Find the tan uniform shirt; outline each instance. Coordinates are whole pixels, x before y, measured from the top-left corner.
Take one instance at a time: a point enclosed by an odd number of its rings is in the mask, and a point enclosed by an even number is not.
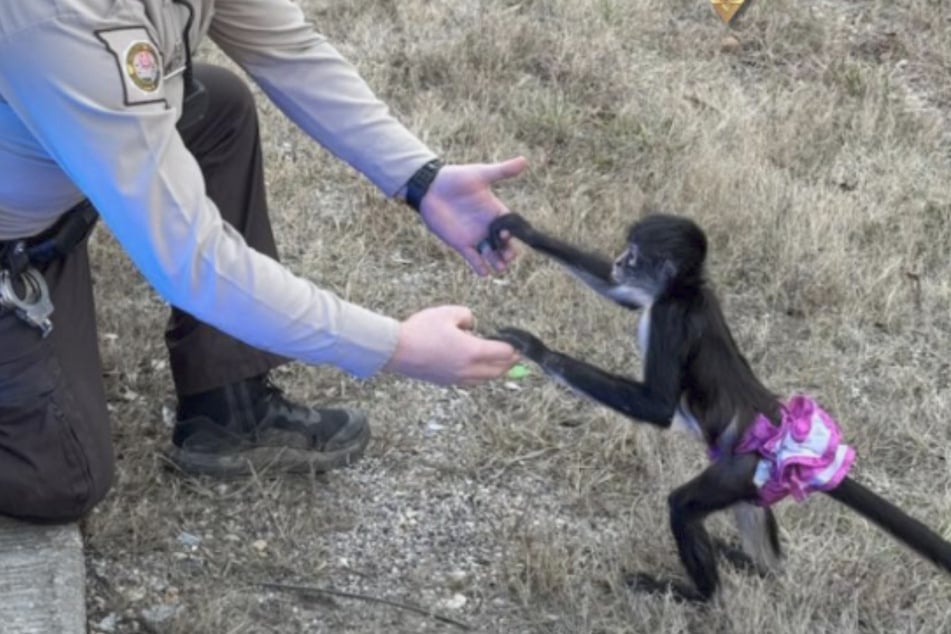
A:
[[[396,346],[398,322],[339,299],[246,246],[241,236],[223,221],[205,192],[201,171],[174,128],[183,104],[184,31],[189,9],[171,0],[13,0],[0,2],[0,240],[32,235],[48,227],[61,213],[86,195],[151,284],[167,301],[249,344],[306,362],[334,364],[358,376],[372,375],[387,361]],[[290,0],[188,0],[194,12],[189,38],[193,51],[206,33],[259,84],[277,106],[321,144],[363,173],[387,195],[393,195],[433,153],[394,119],[346,60],[306,23],[301,10]]]

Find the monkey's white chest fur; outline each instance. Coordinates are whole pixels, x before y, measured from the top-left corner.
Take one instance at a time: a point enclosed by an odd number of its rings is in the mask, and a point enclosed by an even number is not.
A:
[[[676,409],[670,430],[684,432],[690,435],[700,443],[706,444],[705,438],[698,422],[684,401],[682,400]]]
[[[705,442],[703,433],[697,420],[685,403],[681,401],[676,410],[672,421],[671,430],[687,433],[701,443]],[[644,309],[639,321],[637,329],[637,340],[643,363],[642,371],[646,371],[647,353],[649,346],[651,316],[651,305],[648,304]]]
[[[646,366],[647,354],[650,332],[650,321],[651,305],[647,303],[642,313],[638,322],[637,333],[637,343],[643,362],[645,368]]]

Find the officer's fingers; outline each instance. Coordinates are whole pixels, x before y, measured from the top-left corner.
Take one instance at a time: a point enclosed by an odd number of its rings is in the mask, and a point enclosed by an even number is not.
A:
[[[511,178],[517,176],[527,167],[528,163],[527,158],[520,156],[502,162],[484,165],[482,168],[483,177],[491,183],[504,179]]]
[[[464,330],[471,330],[475,324],[475,319],[473,313],[468,307],[459,305],[446,305],[438,308],[445,313],[447,317],[455,327]]]
[[[483,362],[470,366],[464,377],[459,383],[466,385],[475,385],[502,377],[518,360],[517,356],[513,359],[502,362],[501,360]]]
[[[483,258],[475,247],[469,247],[465,247],[460,250],[460,253],[475,273],[483,277],[488,274],[488,270]]]
[[[482,365],[486,364],[501,367],[507,369],[518,360],[519,356],[517,350],[509,343],[495,339],[485,339],[476,337],[477,340],[474,345],[472,355],[473,365]]]
[[[482,257],[489,265],[493,269],[498,272],[504,271],[506,267],[506,261],[504,257],[504,253],[492,249],[488,244],[484,244],[479,252]]]

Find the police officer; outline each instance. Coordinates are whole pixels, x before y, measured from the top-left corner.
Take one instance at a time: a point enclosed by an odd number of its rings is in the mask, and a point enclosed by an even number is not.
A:
[[[387,196],[403,199],[418,210],[429,229],[461,254],[477,274],[503,269],[514,253],[479,250],[489,222],[505,208],[490,190],[493,183],[523,171],[524,158],[493,164],[443,165],[428,147],[396,121],[346,60],[308,25],[293,0],[35,0],[0,3],[0,246],[6,254],[0,268],[21,292],[31,273],[46,284],[53,306],[51,333],[8,301],[0,311],[0,513],[37,520],[60,521],[79,517],[103,497],[112,482],[113,460],[84,238],[57,242],[59,249],[41,249],[60,236],[72,219],[100,216],[148,281],[173,307],[165,335],[179,403],[170,456],[185,472],[228,476],[267,466],[292,471],[326,470],[350,462],[362,453],[370,433],[366,417],[356,410],[308,408],[290,401],[268,379],[268,371],[289,359],[336,366],[360,378],[387,371],[440,384],[473,384],[499,376],[518,359],[510,345],[473,336],[471,314],[464,307],[444,306],[424,310],[401,322],[345,301],[290,272],[278,262],[266,205],[259,135],[253,99],[244,81],[225,69],[193,63],[191,53],[206,34],[260,86],[271,100],[315,140],[367,177]]]

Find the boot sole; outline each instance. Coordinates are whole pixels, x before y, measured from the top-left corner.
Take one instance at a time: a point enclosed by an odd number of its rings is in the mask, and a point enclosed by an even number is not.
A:
[[[323,452],[285,447],[256,447],[229,454],[219,454],[190,451],[173,445],[165,454],[166,459],[177,469],[189,475],[205,475],[222,479],[243,477],[264,472],[305,474],[310,473],[322,473],[353,464],[363,455],[370,438],[370,425],[365,425],[361,433],[346,446],[336,450]]]

